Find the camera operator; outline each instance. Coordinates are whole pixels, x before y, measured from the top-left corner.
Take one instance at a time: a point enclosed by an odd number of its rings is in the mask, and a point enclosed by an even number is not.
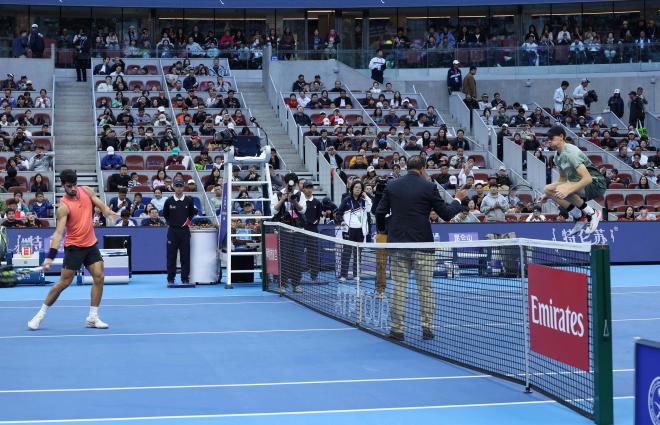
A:
[[[298,189],[298,176],[294,173],[289,173],[284,176],[285,186],[278,194],[279,200],[273,205],[274,220],[299,228],[305,228],[305,222],[306,202],[301,202],[301,193]],[[282,250],[285,251],[284,256],[287,260],[286,266],[282,268],[281,281],[281,287],[286,288],[288,282],[290,279],[294,292],[301,293],[300,283],[302,271],[299,248],[305,246],[305,237],[301,234],[283,231],[280,236],[282,243]]]
[[[350,241],[359,242],[370,241],[370,226],[369,214],[372,208],[372,202],[370,198],[364,191],[364,185],[362,181],[358,180],[354,180],[350,186],[349,195],[343,198],[341,203],[336,213],[337,221],[341,223],[343,238]],[[348,265],[352,256],[354,257],[353,266],[353,277],[357,277],[357,254],[354,247],[350,246],[345,246],[342,251],[341,262],[340,282],[345,282],[348,276]]]

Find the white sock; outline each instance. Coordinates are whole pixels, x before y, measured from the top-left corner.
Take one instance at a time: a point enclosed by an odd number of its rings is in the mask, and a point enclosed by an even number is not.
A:
[[[41,316],[45,315],[49,307],[45,304],[42,304],[42,305],[38,313],[36,314],[43,315]]]
[[[98,307],[93,307],[93,305],[90,309],[89,316],[92,317],[98,317]]]
[[[593,215],[595,212],[593,208],[590,206],[588,205],[581,211],[585,214],[589,216]]]

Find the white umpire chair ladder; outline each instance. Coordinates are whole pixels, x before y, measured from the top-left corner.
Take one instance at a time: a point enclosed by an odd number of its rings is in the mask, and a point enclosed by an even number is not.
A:
[[[271,200],[273,193],[269,166],[271,147],[266,145],[261,151],[260,155],[255,157],[235,157],[233,146],[225,153],[224,178],[226,190],[223,194],[226,198],[226,237],[224,243],[226,250],[226,266],[227,272],[225,288],[233,289],[232,275],[238,273],[261,273],[263,269],[257,268],[246,270],[234,270],[232,256],[250,256],[257,257],[262,255],[263,242],[261,233],[233,233],[232,224],[232,219],[254,219],[262,226],[264,221],[273,218]],[[243,199],[249,202],[262,202],[261,215],[242,215],[233,213],[233,202],[242,200],[233,196],[233,188],[240,186],[258,186],[261,190],[261,198]],[[232,173],[234,165],[239,166],[256,165],[260,181],[252,181],[232,180]],[[259,238],[261,246],[258,251],[235,251],[232,241],[232,237],[244,237]],[[271,212],[267,216],[266,211]]]

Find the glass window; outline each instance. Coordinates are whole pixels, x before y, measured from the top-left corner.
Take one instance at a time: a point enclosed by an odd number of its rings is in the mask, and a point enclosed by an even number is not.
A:
[[[267,35],[269,29],[275,27],[275,13],[274,9],[246,9],[246,18],[245,22],[246,34],[250,37],[254,37],[257,32],[263,37]]]
[[[658,27],[660,8],[660,0],[647,0],[645,3],[645,7],[646,7],[644,16],[647,22],[647,36],[653,40],[656,41],[660,40],[660,30]]]
[[[36,23],[39,27],[39,31],[46,40],[45,41],[46,46],[52,44],[58,36],[60,27],[59,24],[60,12],[59,7],[53,7],[31,6],[29,10],[31,24]]]
[[[363,15],[363,11],[359,10],[342,10],[341,15],[340,28],[339,28],[341,40],[342,48],[351,50],[356,49],[361,49],[363,45],[363,26],[364,22]]]
[[[583,3],[583,29],[585,33],[590,32],[602,39],[607,37],[608,32],[612,31],[613,25],[612,3],[606,2],[598,2],[594,3]]]
[[[578,35],[581,39],[583,35],[582,28],[582,15],[581,4],[577,3],[578,4],[558,4],[552,5],[551,12],[552,10],[552,16],[551,21],[555,32],[562,31],[568,31],[571,35],[571,39],[575,39]]]
[[[637,38],[639,30],[639,25],[645,26],[645,23],[642,19],[642,14],[643,2],[638,0],[637,1],[615,2],[614,5],[614,28],[619,30],[619,37],[623,39],[631,38],[633,39]],[[627,31],[630,30],[630,34],[626,36]],[[615,37],[618,37],[615,32]]]
[[[310,10],[307,12],[308,30],[307,34],[308,38],[308,47],[311,48],[312,38],[314,31],[318,29],[320,37],[324,40],[326,40],[331,29],[337,30],[334,10]]]
[[[473,34],[475,27],[480,27],[480,29],[487,28],[488,24],[488,15],[487,17],[488,8],[479,6],[480,7],[459,7],[459,36],[463,26],[467,26],[469,32]]]
[[[521,24],[521,18],[518,10],[519,6],[510,5],[512,6],[496,6],[490,8],[490,27],[485,31],[490,40],[499,43],[507,39],[518,40],[517,31]]]
[[[386,8],[382,9],[372,9],[369,13],[369,48],[376,49],[390,43],[397,30],[396,9],[392,8]]]
[[[183,28],[184,25],[183,20],[183,9],[157,9],[156,12],[157,20],[156,18],[157,26],[156,30],[159,37],[160,36],[165,33],[169,34],[171,41],[179,48],[186,45],[186,35]]]
[[[57,46],[71,48],[73,45],[73,37],[81,30],[83,30],[89,34],[91,30],[92,16],[92,10],[88,7],[62,7],[60,25],[60,35],[57,41]]]
[[[305,14],[304,10],[278,9],[276,12],[276,30],[278,38],[281,38],[286,28],[290,29],[295,41],[295,47],[298,49],[305,49]]]
[[[245,36],[245,9],[217,9],[215,14],[214,27],[215,34],[217,38],[221,38],[225,31],[229,31],[233,36],[240,30],[240,36]]]
[[[19,35],[21,30],[29,31],[30,25],[28,18],[28,6],[20,6],[13,5],[9,6],[0,6],[0,47],[10,47],[13,39]]]
[[[422,42],[428,32],[429,21],[428,20],[428,8],[400,8],[398,12],[399,27],[403,27],[407,36],[413,41],[418,40]]]
[[[521,27],[521,33],[517,35],[517,41],[522,44],[524,36],[530,32],[531,27],[535,28],[538,34],[541,35],[547,30],[553,35],[553,40],[556,41],[557,32],[561,29],[561,24],[557,28],[552,21],[552,13],[550,5],[525,5],[523,9]]]
[[[214,9],[202,9],[190,8],[184,10],[184,30],[187,35],[191,35],[195,30],[206,38],[208,31],[214,31]]]

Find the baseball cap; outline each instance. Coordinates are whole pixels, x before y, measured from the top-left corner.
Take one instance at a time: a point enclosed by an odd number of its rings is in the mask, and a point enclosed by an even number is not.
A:
[[[21,147],[15,147],[14,150],[14,152],[21,152]]]
[[[367,169],[367,172],[371,172],[376,170],[375,169],[373,166],[369,166]]]
[[[174,179],[173,185],[176,186],[180,186],[178,187],[184,186],[184,181],[181,179],[176,179],[175,181]]]
[[[590,81],[589,79],[585,77],[586,78],[583,78],[581,82],[583,83],[585,82],[589,83]]]
[[[503,165],[500,165],[498,169],[498,170],[502,170],[505,171],[506,169],[507,168]]]
[[[30,26],[33,28],[38,28],[38,25],[35,23]]]
[[[189,179],[187,182],[187,184],[195,184],[195,183],[194,179]]]
[[[313,188],[314,186],[314,184],[310,181],[306,181],[303,186],[303,188]]]
[[[174,155],[178,155],[180,152],[179,148],[178,147],[174,147],[172,150],[172,152]]]
[[[113,155],[115,151],[114,147],[110,146],[106,149],[107,154],[109,155]]]
[[[508,124],[504,123],[501,125],[501,127],[506,128],[508,128]]]
[[[452,64],[457,65],[455,64],[459,64],[461,63],[457,60],[453,60]]]
[[[33,84],[31,80],[27,80],[26,83],[28,85]]]
[[[614,94],[620,94],[620,89],[615,89],[614,92]]]
[[[159,106],[157,110],[160,112],[165,112],[165,107],[163,106]]]

